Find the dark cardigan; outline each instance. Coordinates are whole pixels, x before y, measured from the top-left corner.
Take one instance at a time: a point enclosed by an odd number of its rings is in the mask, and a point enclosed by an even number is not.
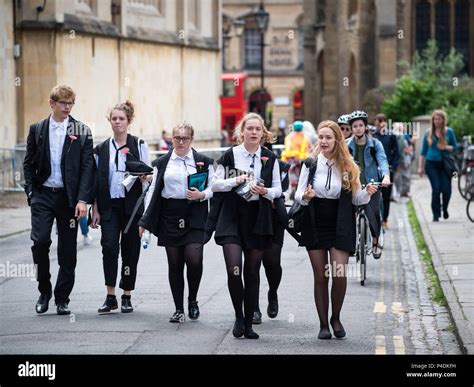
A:
[[[352,192],[342,189],[341,192],[338,205],[335,247],[336,249],[350,252],[352,255],[355,250],[356,240],[356,226],[355,207],[352,203]],[[308,205],[308,209],[304,213],[302,220],[301,246],[312,246],[318,243],[318,236],[316,232],[314,202],[312,199]],[[311,168],[316,168],[316,165],[312,165]]]
[[[110,144],[110,138],[101,143],[95,148],[94,152],[98,157],[98,166],[96,176],[95,190],[99,213],[104,220],[108,220],[111,215],[111,208],[112,204],[110,194],[109,182]],[[125,215],[131,215],[135,205],[142,192],[142,184],[138,178],[130,190],[125,192]],[[126,145],[129,150],[126,156],[127,161],[139,160],[139,147],[143,141],[128,133],[127,138]],[[143,205],[142,204],[137,212],[140,216],[143,212]]]
[[[164,174],[167,166],[172,154],[172,149],[167,154],[153,161],[152,165],[157,167],[158,171],[158,174],[155,178],[157,179],[154,192],[147,209],[138,223],[142,227],[152,232],[155,236],[159,236],[158,233],[160,217],[161,203],[161,194],[164,187]],[[208,213],[208,201],[206,200],[201,202],[190,203],[188,207],[189,224],[191,228],[204,230]],[[196,163],[203,162],[204,164],[201,171],[207,171],[208,169],[213,167],[213,160],[210,158],[202,154],[197,152],[193,149],[193,156]]]
[[[213,232],[215,231],[215,237],[232,236],[238,236],[238,223],[235,221],[237,217],[237,194],[235,193],[237,186],[229,192],[215,192],[211,203],[211,207],[209,215],[207,219],[205,230],[205,243],[211,238]],[[256,223],[252,231],[258,235],[273,235],[272,216],[272,210],[271,201],[260,196],[259,201],[259,206]],[[261,177],[264,181],[265,187],[271,188],[272,184],[273,170],[274,164],[277,159],[274,153],[261,146],[261,157],[268,157],[268,161],[262,166]],[[239,172],[235,167],[235,162],[232,148],[229,148],[221,157],[217,162],[224,167],[228,175],[233,176],[238,176]]]

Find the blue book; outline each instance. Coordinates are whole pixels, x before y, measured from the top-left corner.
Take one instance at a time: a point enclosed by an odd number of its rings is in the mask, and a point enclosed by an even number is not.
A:
[[[188,189],[195,188],[196,188],[201,192],[205,190],[207,185],[208,175],[208,171],[203,171],[205,172],[199,172],[194,174],[188,175]],[[188,200],[188,203],[192,203],[196,201],[192,201]]]

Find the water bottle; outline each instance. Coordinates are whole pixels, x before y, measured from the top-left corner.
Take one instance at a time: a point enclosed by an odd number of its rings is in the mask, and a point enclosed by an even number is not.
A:
[[[146,229],[143,233],[141,240],[142,246],[145,249],[147,249],[149,246],[151,238],[151,235],[149,231],[147,230]]]

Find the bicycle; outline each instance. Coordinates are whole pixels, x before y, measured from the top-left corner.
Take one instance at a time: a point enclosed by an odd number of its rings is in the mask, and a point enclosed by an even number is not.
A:
[[[367,256],[372,254],[373,239],[371,234],[369,221],[365,212],[365,206],[358,206],[356,212],[356,251],[355,255],[356,259],[356,263],[359,263],[360,277],[360,281],[361,287],[365,285],[367,266]],[[383,249],[384,243],[384,231],[382,223],[382,218],[380,218],[380,226],[378,244],[381,250]],[[376,182],[371,182],[370,184],[380,187],[382,183]],[[382,217],[382,211],[379,216]]]
[[[468,219],[472,222],[474,222],[474,183],[472,183],[469,187],[466,192],[466,201],[467,199],[466,211]]]
[[[468,189],[474,182],[474,145],[471,145],[471,136],[464,136],[462,144],[460,148],[462,149],[462,156],[460,166],[460,173],[458,176],[458,189],[461,195],[464,199],[468,200]]]
[[[364,206],[358,206],[356,212],[356,252],[355,256],[356,258],[356,263],[359,263],[360,277],[360,282],[361,286],[364,286],[366,277],[366,269],[367,255],[371,253],[372,241],[372,237],[370,232],[370,228],[369,221],[365,213]]]

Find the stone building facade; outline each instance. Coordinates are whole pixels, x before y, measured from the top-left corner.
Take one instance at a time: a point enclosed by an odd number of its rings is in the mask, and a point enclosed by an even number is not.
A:
[[[43,10],[43,1],[18,0],[1,2],[0,17],[8,20],[1,24],[4,47],[0,59],[5,71],[1,89],[0,104],[8,119],[3,124],[8,145],[25,142],[28,125],[49,114],[48,92],[57,83],[69,84],[77,93],[73,115],[91,126],[96,141],[110,136],[110,126],[106,119],[109,107],[129,98],[136,105],[136,118],[130,130],[152,143],[157,142],[163,130],[169,130],[177,123],[183,120],[189,121],[196,128],[196,145],[215,145],[219,142],[221,80],[220,42],[221,38],[221,0],[48,0]],[[12,48],[16,43],[17,58],[13,59]]]
[[[259,9],[260,0],[223,0],[222,6],[223,18],[223,26],[237,20],[241,20],[244,24],[243,32],[239,37],[235,30],[231,30],[228,39],[224,39],[223,58],[223,72],[237,73],[244,72],[248,74],[245,86],[245,93],[244,98],[248,101],[248,111],[265,112],[267,121],[271,122],[274,130],[280,127],[287,127],[295,119],[304,118],[303,93],[304,84],[303,63],[303,0],[264,0],[265,11],[269,13],[269,24],[264,36],[264,108],[260,108],[261,71],[260,62],[261,58],[260,51],[261,38],[256,26],[253,14]]]
[[[304,0],[304,31],[305,105],[313,108],[306,110],[308,119],[315,122],[325,119],[334,119],[339,115],[362,107],[366,92],[373,88],[393,85],[395,80],[402,74],[402,68],[398,65],[401,60],[411,61],[416,50],[423,50],[430,38],[436,39],[441,52],[446,55],[452,46],[463,54],[465,66],[464,72],[474,77],[474,0],[466,0]]]

